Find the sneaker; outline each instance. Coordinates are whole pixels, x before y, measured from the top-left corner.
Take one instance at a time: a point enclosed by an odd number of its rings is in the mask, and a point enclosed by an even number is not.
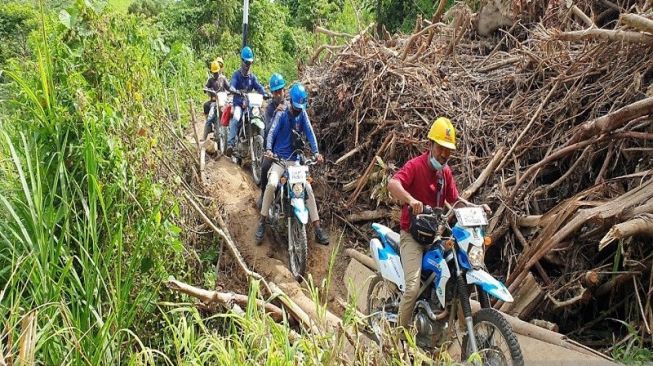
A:
[[[317,242],[322,245],[329,245],[329,237],[325,230],[320,227],[316,228],[315,229],[315,237]]]
[[[266,219],[262,218],[259,222],[256,232],[255,237],[257,246],[258,244],[259,246],[262,242],[265,234],[266,224]]]
[[[231,157],[233,153],[233,147],[234,146],[228,145],[225,151],[225,155],[228,157]]]

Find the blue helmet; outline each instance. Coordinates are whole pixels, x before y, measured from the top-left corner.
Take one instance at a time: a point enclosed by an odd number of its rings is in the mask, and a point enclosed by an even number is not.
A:
[[[285,87],[285,81],[282,75],[278,73],[274,73],[271,77],[269,83],[270,90],[273,92],[281,89]]]
[[[293,107],[297,109],[304,110],[307,104],[308,94],[303,86],[299,83],[294,83],[290,90],[290,97]]]
[[[249,62],[253,62],[254,58],[254,55],[252,50],[250,47],[246,46],[241,51],[241,59],[244,61]]]

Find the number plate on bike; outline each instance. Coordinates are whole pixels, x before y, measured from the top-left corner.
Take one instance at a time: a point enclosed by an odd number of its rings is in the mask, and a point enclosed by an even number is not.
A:
[[[218,92],[217,94],[218,104],[221,108],[222,107],[226,104],[227,100],[227,93],[225,92]]]
[[[289,166],[288,168],[289,182],[290,184],[301,183],[305,183],[306,181],[307,170],[308,170],[306,166]]]
[[[482,207],[465,207],[463,208],[459,208],[454,210],[458,223],[466,227],[483,226],[488,224],[485,212]]]

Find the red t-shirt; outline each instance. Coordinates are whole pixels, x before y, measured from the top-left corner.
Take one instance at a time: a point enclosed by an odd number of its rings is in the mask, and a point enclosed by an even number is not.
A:
[[[421,155],[410,160],[392,177],[398,180],[409,194],[426,205],[433,207],[444,207],[445,200],[451,204],[458,200],[459,195],[451,169],[448,165],[440,172],[435,171],[431,166],[429,162],[429,152],[427,151]],[[410,221],[410,215],[407,204],[403,204],[400,224],[401,230],[409,231]],[[436,203],[436,198],[441,184],[445,184],[440,193],[440,200]]]

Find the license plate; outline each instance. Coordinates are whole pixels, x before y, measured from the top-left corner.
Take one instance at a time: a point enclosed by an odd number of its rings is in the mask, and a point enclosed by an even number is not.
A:
[[[301,183],[305,183],[306,181],[307,167],[305,166],[289,166],[288,168],[289,182],[290,184]]]
[[[460,208],[454,210],[458,223],[464,226],[469,227],[480,226],[484,226],[488,224],[487,218],[484,210],[480,207],[466,207]]]
[[[227,100],[227,93],[225,92],[218,92],[217,94],[218,104],[221,108],[222,107],[226,104]]]

